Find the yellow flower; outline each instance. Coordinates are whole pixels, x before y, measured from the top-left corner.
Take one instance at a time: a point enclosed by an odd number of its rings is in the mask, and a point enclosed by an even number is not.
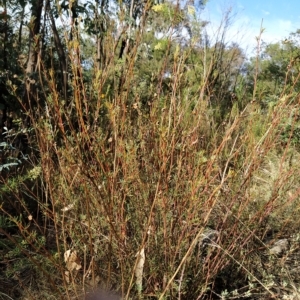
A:
[[[154,46],[154,50],[163,50],[163,46],[161,42],[159,42]]]
[[[154,5],[152,8],[152,10],[156,11],[154,12],[159,12],[163,10],[164,7],[163,4],[156,4],[158,5]]]

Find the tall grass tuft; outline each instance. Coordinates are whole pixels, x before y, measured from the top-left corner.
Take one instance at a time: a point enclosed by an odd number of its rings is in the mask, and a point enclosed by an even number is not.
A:
[[[28,111],[33,132],[30,144],[34,150],[31,159],[20,173],[2,178],[1,192],[4,203],[12,202],[18,208],[19,216],[5,204],[1,205],[1,240],[7,241],[2,249],[7,265],[6,276],[13,279],[25,299],[82,299],[86,291],[95,288],[117,291],[125,299],[255,299],[281,298],[283,294],[297,293],[296,277],[288,261],[298,249],[299,189],[299,152],[293,140],[293,130],[296,120],[292,113],[300,107],[293,95],[283,94],[272,108],[263,110],[255,100],[255,94],[245,105],[232,107],[219,115],[217,102],[222,100],[208,93],[210,78],[203,76],[196,86],[189,86],[190,73],[186,71],[186,64],[193,51],[193,47],[171,49],[174,45],[170,35],[162,60],[152,75],[149,86],[144,86],[140,71],[143,65],[138,55],[147,33],[143,28],[136,33],[135,43],[125,59],[118,60],[118,43],[111,37],[110,48],[106,50],[106,61],[102,68],[85,69],[80,62],[81,39],[68,44],[71,64],[69,83],[69,97],[65,100],[57,87],[55,69],[42,69],[41,84],[44,88],[44,100],[33,110]],[[270,253],[274,243],[283,238],[288,238],[291,245],[279,255]],[[208,69],[217,64],[219,57],[216,49],[210,55],[199,50]]]

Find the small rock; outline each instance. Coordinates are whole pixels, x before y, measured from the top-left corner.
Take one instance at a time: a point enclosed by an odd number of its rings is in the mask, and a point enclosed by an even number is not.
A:
[[[269,251],[270,251],[270,254],[277,255],[282,254],[282,252],[286,251],[288,249],[289,243],[287,239],[281,239],[277,241],[276,241],[273,246]]]

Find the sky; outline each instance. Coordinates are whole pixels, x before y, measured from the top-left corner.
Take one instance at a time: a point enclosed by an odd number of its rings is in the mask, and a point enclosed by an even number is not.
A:
[[[208,0],[205,10],[202,13],[205,19],[207,18],[210,22],[208,32],[212,32],[216,31],[222,17],[227,10],[231,8],[232,23],[229,28],[228,33],[228,38],[238,43],[249,51],[253,51],[256,44],[256,38],[259,34],[262,20],[264,21],[262,26],[265,30],[262,36],[262,40],[267,43],[275,43],[283,40],[288,37],[289,33],[294,32],[298,29],[300,29],[300,0]]]

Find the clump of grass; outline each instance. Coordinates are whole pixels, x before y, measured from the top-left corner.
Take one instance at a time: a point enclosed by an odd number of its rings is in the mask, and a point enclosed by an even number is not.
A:
[[[254,100],[230,116],[224,113],[220,124],[220,115],[214,115],[215,108],[208,103],[209,95],[205,94],[209,78],[203,78],[196,93],[181,88],[188,78],[184,75],[185,63],[192,49],[174,52],[166,51],[161,68],[155,75],[156,86],[150,86],[148,92],[151,98],[144,102],[139,92],[145,88],[138,84],[137,56],[139,43],[144,39],[140,30],[136,37],[137,42],[124,61],[107,60],[101,73],[96,67],[89,82],[84,81],[84,68],[79,64],[72,65],[73,79],[70,83],[72,92],[68,103],[62,101],[53,78],[54,70],[43,70],[43,84],[49,88],[45,102],[35,112],[29,111],[35,135],[32,145],[39,149],[35,161],[39,162],[22,177],[3,178],[3,199],[14,197],[22,212],[18,219],[4,206],[0,207],[6,224],[14,224],[14,237],[5,228],[0,231],[7,239],[4,261],[11,261],[4,273],[9,277],[21,267],[18,263],[29,265],[34,282],[44,291],[38,297],[47,298],[51,292],[54,298],[69,299],[80,298],[86,289],[97,287],[118,291],[127,299],[233,299],[239,297],[251,298],[258,294],[262,297],[280,297],[278,290],[294,286],[289,272],[291,267],[284,261],[288,253],[280,259],[267,251],[277,239],[297,234],[299,153],[288,138],[282,148],[282,127],[289,119],[289,112],[299,104],[289,102],[289,95],[283,95],[270,113],[260,112]],[[26,282],[21,286],[33,300],[36,291],[34,285]],[[172,75],[165,91],[162,87],[165,82],[166,64],[171,67]],[[69,54],[80,53],[80,41],[72,44],[79,48]],[[208,65],[215,65],[217,56],[212,55]],[[297,238],[293,238],[293,250],[297,251]],[[284,273],[284,281],[275,282]],[[271,262],[274,268],[267,269]],[[80,60],[77,55],[72,61]]]

